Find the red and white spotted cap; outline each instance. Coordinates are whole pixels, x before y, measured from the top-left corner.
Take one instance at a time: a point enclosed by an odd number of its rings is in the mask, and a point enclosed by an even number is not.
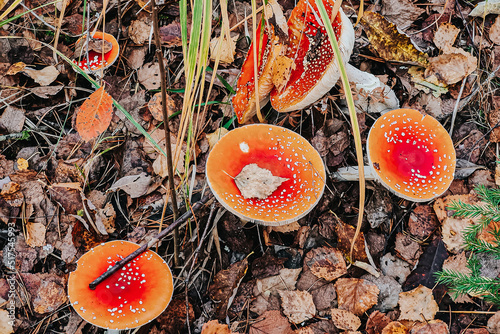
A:
[[[326,174],[323,162],[319,154],[306,139],[294,132],[282,127],[264,124],[254,124],[241,127],[229,132],[216,143],[209,155],[206,165],[206,172],[208,183],[214,195],[225,208],[242,219],[270,226],[277,225],[282,225],[296,221],[311,211],[320,199],[324,191]],[[244,167],[251,164],[256,164],[261,168],[269,170],[275,176],[287,179],[269,196],[263,199],[251,198],[244,198],[236,184],[234,177],[238,175]]]
[[[367,142],[367,152],[370,165],[373,169],[376,179],[391,191],[400,197],[416,202],[422,202],[429,201],[441,195],[448,189],[454,178],[456,162],[456,155],[453,143],[448,133],[438,121],[431,116],[423,114],[416,110],[408,109],[397,109],[382,115],[373,125],[370,131]]]
[[[102,32],[96,31],[92,37],[93,38],[99,40],[103,39],[108,42],[112,43],[112,49],[106,53],[98,52],[94,50],[88,50],[88,59],[86,54],[78,55],[74,55],[81,58],[73,60],[74,65],[75,64],[86,73],[89,73],[93,71],[103,70],[111,66],[116,60],[118,58],[120,49],[117,41],[113,35]],[[80,44],[79,43],[81,39],[79,39],[76,44]],[[87,37],[86,36],[80,37],[84,39]]]
[[[116,330],[123,330],[141,326],[153,320],[165,310],[171,299],[173,291],[173,282],[171,272],[166,262],[159,256],[151,250],[147,250],[97,286],[95,290],[89,289],[89,284],[117,262],[141,246],[127,241],[111,241],[97,246],[86,253],[77,261],[77,269],[70,273],[68,284],[68,297],[74,309],[84,320],[98,327]]]

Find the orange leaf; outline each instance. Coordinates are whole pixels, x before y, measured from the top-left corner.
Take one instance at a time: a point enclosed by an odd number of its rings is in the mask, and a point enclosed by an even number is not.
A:
[[[76,122],[75,127],[83,140],[88,141],[96,137],[105,131],[111,122],[113,111],[112,104],[113,102],[111,96],[101,87],[89,96],[89,97],[77,110]]]

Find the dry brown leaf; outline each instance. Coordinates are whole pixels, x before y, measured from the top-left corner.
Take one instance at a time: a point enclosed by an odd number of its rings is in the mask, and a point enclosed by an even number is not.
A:
[[[494,246],[494,247],[498,247],[497,240],[495,236],[495,232],[500,230],[500,222],[497,222],[493,221],[488,224],[486,228],[485,228],[478,234],[477,238],[482,241]]]
[[[294,269],[283,268],[279,271],[279,275],[272,276],[256,280],[256,283],[253,291],[255,296],[262,294],[266,299],[270,294],[277,294],[279,290],[291,290],[295,289],[297,279],[302,270],[300,268]]]
[[[149,40],[150,33],[152,32],[151,27],[151,25],[149,25],[143,20],[138,20],[133,20],[130,24],[128,31],[130,39],[136,44],[142,44]]]
[[[227,324],[220,324],[217,320],[213,320],[208,322],[203,325],[201,334],[231,334],[231,332]]]
[[[137,72],[139,82],[148,90],[152,90],[159,89],[161,84],[160,71],[159,67],[159,63],[156,62],[152,63],[147,63],[142,66]]]
[[[221,138],[230,131],[223,127],[221,127],[212,133],[206,134],[206,137],[209,143],[210,149],[211,150],[218,141]]]
[[[442,270],[452,270],[465,275],[469,275],[473,272],[467,267],[467,259],[465,253],[466,252],[462,252],[457,255],[452,256],[446,259],[443,264]],[[450,292],[448,293],[451,297],[455,303],[459,303],[474,302],[468,295],[459,295],[456,299],[454,293]]]
[[[217,306],[217,312],[216,314],[217,318],[225,320],[228,309],[232,302],[232,300],[236,295],[239,286],[248,269],[248,260],[245,258],[244,260],[236,262],[228,267],[227,269],[219,271],[215,276],[212,283],[209,287],[208,291],[211,297],[214,301],[219,302]]]
[[[113,106],[112,108],[113,101],[110,95],[101,87],[89,96],[87,100],[78,108],[75,123],[75,127],[82,139],[86,141],[90,141],[106,131],[111,121],[113,114]]]
[[[25,115],[24,110],[10,105],[8,105],[0,117],[0,131],[5,131],[8,133],[17,133],[22,131],[26,119]]]
[[[447,324],[440,320],[433,320],[428,322],[420,324],[415,325],[411,330],[411,334],[449,334],[449,330]]]
[[[384,328],[381,333],[384,334],[407,334],[408,332],[408,328],[401,323],[396,321],[390,323],[385,327]]]
[[[211,59],[215,61],[218,53],[220,52],[220,62],[228,64],[232,63],[234,60],[234,56],[236,52],[236,42],[238,39],[239,35],[231,36],[231,39],[229,40],[224,36],[222,39],[222,45],[219,46],[219,42],[222,37],[217,37],[213,38],[210,42],[210,55]]]
[[[475,203],[474,198],[468,194],[463,195],[452,195],[441,198],[436,199],[434,203],[433,208],[439,221],[442,223],[446,218],[452,215],[452,214],[447,208],[454,202],[460,201],[467,204],[471,204]]]
[[[476,58],[472,56],[468,57],[469,56],[459,53],[451,53],[447,54],[443,54],[429,59],[429,65],[425,72],[425,80],[434,84],[438,85],[439,83],[443,83],[449,85],[457,83],[470,74],[475,70],[475,65],[472,69],[469,65],[470,63],[469,57]]]
[[[428,64],[427,55],[422,52],[418,51],[412,43],[409,37],[399,32],[396,26],[388,21],[381,15],[375,12],[367,11],[364,14],[361,20],[371,44],[381,57],[388,61],[395,61],[410,64],[419,65],[424,67]]]
[[[281,315],[280,311],[276,310],[266,311],[260,316],[250,325],[249,334],[263,334],[267,333],[280,334],[292,334],[295,332],[291,329],[290,324],[286,318]]]
[[[442,23],[438,28],[434,35],[433,41],[437,48],[441,50],[447,49],[452,46],[454,42],[460,31],[457,27],[450,23]]]
[[[61,91],[64,87],[63,85],[60,85],[56,86],[43,86],[30,88],[29,91],[37,96],[42,98],[47,99],[54,95],[55,95]]]
[[[27,170],[29,168],[29,164],[27,160],[23,158],[20,158],[16,161],[18,169],[21,171]]]
[[[335,231],[337,235],[337,245],[338,249],[342,251],[347,256],[349,256],[351,248],[352,243],[355,235],[356,229],[352,226],[343,222],[343,221],[336,217]],[[365,250],[365,242],[364,233],[360,232],[357,238],[353,249],[352,260],[357,260],[365,262],[369,261]]]
[[[492,106],[488,112],[488,120],[489,124],[492,129],[490,135],[490,139],[489,137],[490,142],[495,143],[500,142],[500,96],[492,96]]]
[[[297,221],[288,224],[276,226],[268,226],[266,227],[269,232],[274,231],[274,232],[283,233],[288,233],[292,232],[297,231],[301,228],[301,226]]]
[[[181,27],[179,22],[173,22],[165,26],[160,27],[159,32],[160,37],[162,42],[162,44],[166,44],[167,47],[171,47],[180,46],[182,45],[181,32]]]
[[[470,225],[475,224],[474,220],[467,218],[460,218],[448,217],[443,221],[442,226],[442,239],[448,251],[455,254],[464,249],[464,238],[463,234],[465,229],[469,227]]]
[[[400,232],[396,236],[395,251],[398,256],[414,266],[418,261],[423,252],[421,247],[419,243],[413,240],[408,234],[404,234]]]
[[[439,309],[439,308],[432,294],[432,290],[424,286],[420,285],[418,287],[410,291],[400,293],[400,297],[399,302],[401,313],[398,320],[425,321],[433,320],[435,315]]]
[[[313,300],[312,296],[309,292],[305,291],[281,291],[280,289],[279,293],[282,301],[281,305],[283,312],[287,317],[290,322],[297,324],[312,318],[316,315],[316,309]]]
[[[421,8],[416,6],[412,1],[408,0],[383,0],[382,5],[381,14],[386,18],[393,23],[398,26],[399,29],[404,30],[412,24],[425,10]]]
[[[439,227],[439,223],[433,209],[430,205],[417,205],[413,210],[409,217],[408,226],[408,230],[410,234],[422,240],[426,239]]]
[[[340,251],[334,248],[326,247],[321,247],[309,251],[304,259],[304,266],[308,266],[313,274],[317,277],[322,278],[328,281],[332,281],[347,273],[346,264],[342,254]]]
[[[273,84],[279,92],[285,87],[290,77],[292,70],[295,69],[295,64],[294,60],[288,57],[282,55],[278,55],[273,66],[272,73],[272,80]]]
[[[338,309],[331,309],[331,320],[337,328],[344,330],[351,330],[356,331],[361,325],[361,320],[357,316],[350,312],[346,310]]]
[[[124,191],[129,194],[131,198],[137,198],[142,196],[146,194],[152,181],[152,177],[148,175],[144,172],[137,175],[129,175],[121,178],[114,182],[113,185],[106,191],[115,191],[119,189]]]
[[[9,312],[10,311],[1,309],[0,312],[0,333],[5,334],[9,334],[14,333],[14,331],[13,327],[14,321],[13,320],[9,318]]]
[[[497,16],[494,23],[490,28],[489,33],[489,37],[491,41],[495,44],[499,45],[500,43],[500,16]]]
[[[383,313],[379,311],[375,311],[370,314],[370,315],[366,323],[366,330],[367,334],[377,334],[381,333],[384,328],[391,322],[392,322],[390,318],[388,317]]]
[[[25,227],[26,229],[26,243],[31,247],[41,247],[45,245],[46,243],[45,237],[46,231],[46,227],[41,223],[39,223],[27,222]]]
[[[374,305],[377,304],[378,299],[379,289],[375,284],[363,279],[347,278],[339,278],[335,284],[338,298],[338,302],[339,308],[347,310],[358,316],[360,316]]]
[[[37,83],[38,83],[42,86],[47,86],[53,82],[57,78],[60,73],[56,68],[55,66],[48,66],[40,70],[37,70],[25,67],[22,72],[26,74],[30,77]]]
[[[148,108],[154,118],[158,121],[163,121],[163,116],[161,92],[158,92],[152,97],[148,103]],[[166,108],[168,116],[170,116],[176,112],[176,104],[174,99],[170,95],[166,94],[167,107]]]

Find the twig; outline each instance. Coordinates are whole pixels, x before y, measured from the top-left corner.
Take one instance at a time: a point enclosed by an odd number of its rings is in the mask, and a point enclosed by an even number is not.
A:
[[[155,0],[153,4],[153,21],[154,35],[156,47],[156,54],[159,65],[161,80],[161,89],[162,109],[164,124],[165,137],[166,155],[167,163],[168,181],[170,192],[170,196],[172,204],[173,217],[175,221],[179,215],[178,214],[177,197],[174,182],[174,172],[172,160],[171,141],[170,137],[171,133],[169,125],[169,119],[167,111],[166,78],[161,42],[159,33],[158,12],[158,7]],[[174,262],[175,266],[179,266],[179,242],[178,229],[174,229]],[[168,197],[167,197],[164,205],[168,205]]]
[[[126,264],[141,254],[154,245],[175,229],[180,225],[185,222],[190,218],[205,204],[212,198],[212,194],[210,192],[193,205],[190,210],[187,211],[149,242],[143,245],[135,251],[127,256],[121,260],[115,263],[115,265],[109,269],[89,284],[89,289],[94,290],[101,283],[113,274],[119,270]]]
[[[452,115],[451,126],[449,132],[450,137],[452,136],[454,127],[455,121],[459,106],[460,102],[464,89],[466,83],[468,78],[468,76],[467,76],[463,78],[461,87],[457,98],[456,101]]]

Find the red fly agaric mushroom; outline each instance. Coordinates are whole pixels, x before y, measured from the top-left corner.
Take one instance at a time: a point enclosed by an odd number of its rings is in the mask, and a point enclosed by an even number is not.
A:
[[[163,259],[151,250],[144,252],[97,286],[95,290],[89,289],[89,284],[117,262],[139,248],[137,244],[126,241],[112,241],[100,245],[92,249],[81,257],[77,262],[77,269],[70,273],[68,284],[68,296],[73,307],[78,314],[88,322],[96,326],[113,330],[118,330],[138,327],[154,319],[162,313],[169,303],[173,292],[173,284],[171,271]]]
[[[418,111],[410,109],[397,109],[384,114],[375,122],[370,131],[367,142],[367,149],[369,164],[372,169],[373,176],[387,188],[398,196],[416,202],[428,201],[443,194],[448,188],[453,180],[456,162],[456,153],[450,136],[441,124],[431,116],[422,114]]]
[[[90,44],[86,40],[86,35],[82,37],[76,42],[77,48],[75,52],[75,57],[78,58],[72,61],[75,64],[86,73],[93,71],[103,70],[111,66],[116,60],[119,54],[119,45],[114,36],[103,32],[96,31],[91,37]],[[103,39],[111,47],[109,51],[103,50]]]
[[[280,91],[274,88],[271,92],[271,103],[274,109],[280,112],[285,112],[303,109],[320,98],[334,86],[340,77],[340,72],[337,66],[333,50],[324,25],[322,21],[315,1],[301,0],[293,10],[288,23],[289,47],[287,51],[287,56],[294,60],[294,66],[286,86]],[[347,62],[352,52],[354,44],[354,30],[352,24],[340,8],[339,12],[332,23],[337,38],[343,62]],[[330,17],[334,4],[334,0],[322,0]]]
[[[262,124],[252,124],[230,131],[216,143],[209,155],[206,165],[206,172],[208,183],[214,195],[225,208],[242,219],[252,221],[269,226],[282,225],[293,222],[304,216],[317,204],[323,193],[325,184],[325,167],[318,152],[301,136],[290,130],[278,126]],[[274,183],[275,188],[270,191],[264,196],[258,196],[246,198],[242,195],[245,191],[237,184],[238,178],[245,187],[245,182],[253,177],[259,180],[261,188],[269,189],[269,183]]]
[[[245,123],[253,117],[256,113],[256,97],[259,99],[259,105],[262,106],[266,104],[269,99],[269,94],[273,87],[273,66],[277,57],[285,53],[286,48],[285,41],[288,37],[286,33],[288,29],[280,5],[274,0],[267,2],[272,9],[265,8],[265,12],[266,16],[274,15],[275,26],[267,22],[259,22],[256,33],[257,39],[251,44],[238,79],[236,93],[232,100],[233,107],[238,118],[238,122],[241,124]],[[258,91],[256,96],[255,87],[255,57],[257,60],[258,84]],[[256,45],[257,57],[254,56],[254,42]]]

